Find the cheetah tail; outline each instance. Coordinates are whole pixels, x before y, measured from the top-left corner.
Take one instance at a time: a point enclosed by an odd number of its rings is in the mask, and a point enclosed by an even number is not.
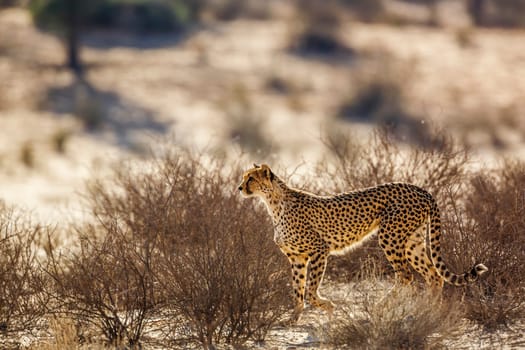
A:
[[[479,276],[488,271],[488,268],[483,264],[477,264],[468,271],[462,274],[455,274],[450,271],[442,259],[440,246],[441,226],[439,210],[435,202],[433,204],[430,211],[429,222],[429,229],[428,234],[429,236],[431,260],[438,273],[447,283],[458,286],[461,286],[477,280]]]

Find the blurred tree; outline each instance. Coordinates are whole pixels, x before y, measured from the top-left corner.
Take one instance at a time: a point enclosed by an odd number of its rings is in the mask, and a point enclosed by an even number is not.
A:
[[[468,3],[468,10],[472,19],[473,23],[477,26],[483,25],[484,21],[483,20],[483,16],[485,11],[484,9],[486,5],[486,4],[485,0],[469,0]]]
[[[18,5],[18,1],[16,0],[0,0],[0,8],[14,6]]]
[[[205,0],[29,0],[29,7],[35,23],[39,28],[50,31],[60,36],[64,41],[67,57],[67,66],[77,74],[82,74],[82,65],[80,57],[80,36],[83,31],[90,28],[97,28],[116,29],[126,32],[138,32],[143,33],[177,31],[182,29],[196,20]]]
[[[79,43],[81,29],[86,20],[103,0],[92,0],[88,1],[76,0],[31,0],[29,4],[30,11],[37,26],[43,29],[51,31],[57,34],[63,38],[65,46],[67,59],[66,64],[75,74],[80,75],[82,72],[82,66],[80,58],[80,41]]]
[[[79,0],[69,0],[65,2],[67,3],[65,19],[66,19],[66,27],[67,59],[68,65],[74,72],[79,73],[81,70],[81,66],[79,60],[79,25],[80,27],[79,18]]]
[[[512,27],[525,27],[525,0],[467,0],[467,8],[474,24],[478,26],[489,26]]]

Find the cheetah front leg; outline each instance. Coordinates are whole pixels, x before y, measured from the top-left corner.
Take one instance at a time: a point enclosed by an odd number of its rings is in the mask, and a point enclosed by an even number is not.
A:
[[[292,276],[293,294],[295,302],[294,310],[290,322],[297,322],[304,308],[305,292],[308,262],[308,256],[290,253],[286,253],[292,268]]]
[[[315,307],[320,308],[326,311],[331,315],[333,311],[334,307],[333,303],[326,299],[321,297],[318,292],[318,288],[322,282],[326,268],[328,255],[327,252],[318,252],[310,254],[310,261],[308,269],[307,290],[307,295],[308,301],[311,305]]]

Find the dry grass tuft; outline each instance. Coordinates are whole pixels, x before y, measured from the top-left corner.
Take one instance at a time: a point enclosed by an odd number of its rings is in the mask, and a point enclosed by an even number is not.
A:
[[[74,350],[78,350],[82,348],[78,336],[77,322],[75,320],[66,318],[60,318],[54,317],[49,322],[49,330],[51,335],[51,339],[42,340],[36,342],[29,347],[29,349],[40,350],[59,350],[63,349]],[[101,345],[97,347],[93,344],[89,348],[94,350],[106,348]]]
[[[395,286],[391,289],[385,288],[385,284],[377,278],[372,278],[373,284],[369,284],[370,280],[358,283],[355,288],[358,292],[341,307],[341,315],[328,325],[327,336],[327,343],[333,346],[355,349],[421,349],[446,347],[446,342],[458,335],[462,328],[461,311],[458,303],[442,299],[439,294],[420,290],[412,286]]]

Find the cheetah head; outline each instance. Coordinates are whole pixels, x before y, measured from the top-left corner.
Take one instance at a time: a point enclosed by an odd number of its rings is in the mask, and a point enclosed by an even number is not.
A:
[[[263,195],[272,191],[273,191],[273,181],[275,177],[268,165],[265,164],[259,165],[254,164],[254,168],[248,170],[243,174],[243,178],[241,183],[238,188],[242,195],[246,197],[258,195]]]

